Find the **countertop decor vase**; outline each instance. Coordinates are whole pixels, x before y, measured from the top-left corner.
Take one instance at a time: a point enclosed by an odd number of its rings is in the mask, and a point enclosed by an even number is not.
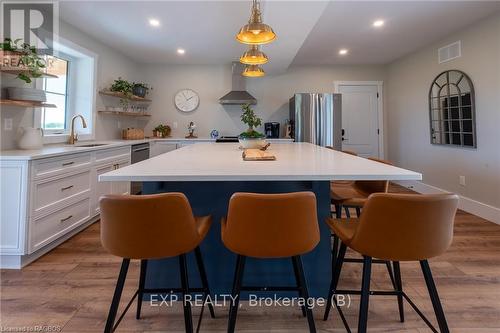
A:
[[[20,149],[29,150],[41,149],[43,146],[43,131],[41,128],[25,127],[21,127],[23,133],[18,143]]]
[[[264,137],[256,138],[251,138],[239,136],[238,140],[240,144],[243,149],[259,149],[264,147],[267,143],[266,139]]]

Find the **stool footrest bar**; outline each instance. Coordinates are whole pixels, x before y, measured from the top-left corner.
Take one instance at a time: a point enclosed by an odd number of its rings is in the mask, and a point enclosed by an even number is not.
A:
[[[299,287],[287,286],[268,286],[264,287],[258,286],[242,286],[240,291],[259,291],[263,292],[272,291],[299,291],[300,289]]]

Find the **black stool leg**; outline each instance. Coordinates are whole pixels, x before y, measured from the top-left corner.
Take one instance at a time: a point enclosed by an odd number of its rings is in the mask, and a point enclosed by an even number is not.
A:
[[[294,272],[296,283],[297,288],[299,288],[299,297],[300,297],[304,298],[303,293],[303,291],[300,284],[300,273],[296,263],[295,260],[294,261],[292,257],[292,261]],[[306,317],[306,309],[305,305],[300,307],[302,308],[301,309],[303,317]]]
[[[113,328],[117,312],[119,306],[120,300],[129,266],[130,259],[123,259],[119,275],[117,281],[115,289],[106,324],[104,331],[104,333],[109,333],[113,332]]]
[[[360,305],[358,323],[358,333],[367,333],[368,310],[369,306],[370,282],[371,276],[371,272],[372,258],[364,255],[363,260],[363,268],[362,285]]]
[[[198,268],[199,271],[202,284],[205,294],[204,303],[209,298],[207,297],[211,297],[211,294],[209,286],[205,268],[200,248],[196,246],[195,251],[195,255]],[[210,302],[208,305],[210,313],[212,318],[215,318],[215,314],[213,306]]]
[[[136,319],[140,319],[141,311],[142,304],[145,286],[145,282],[147,267],[147,260],[142,259],[144,260],[141,260],[140,272],[139,287],[138,293],[137,306]]]
[[[359,218],[361,214],[361,210],[360,207],[355,207],[357,216]]]
[[[402,293],[403,290],[402,283],[400,268],[400,264],[398,261],[394,261],[396,262],[393,262],[394,267],[394,271],[396,286],[396,290]],[[400,317],[400,321],[404,323],[404,313],[403,300],[403,296],[398,294],[397,298]]]
[[[239,305],[240,293],[243,279],[244,269],[246,258],[245,256],[238,255],[237,260],[234,279],[233,284],[232,296],[229,313],[228,329],[227,332],[232,333],[234,332],[235,328],[237,313]]]
[[[351,218],[350,212],[350,208],[348,207],[344,207],[344,208],[346,215],[347,218]]]
[[[335,263],[332,256],[332,275],[331,282],[324,315],[325,322],[328,318],[328,317],[332,304],[332,298],[337,287],[345,255],[346,251],[346,245],[341,242],[340,248]]]
[[[299,275],[299,280],[300,288],[302,291],[302,295],[303,299],[307,302],[309,299],[307,284],[303,268],[302,261],[300,256],[293,256],[292,259],[297,267],[297,268]],[[309,330],[311,333],[315,333],[316,331],[314,319],[313,314],[311,309],[307,304],[306,307],[306,315],[308,322]]]
[[[333,240],[332,251],[332,273],[335,266],[335,263],[338,255],[339,247],[339,239],[337,235],[333,234],[332,235]]]
[[[335,210],[336,218],[340,219],[342,216],[342,205],[335,205]]]
[[[193,331],[192,319],[191,306],[190,302],[186,302],[186,296],[189,292],[188,273],[187,269],[186,258],[184,254],[180,254],[179,257],[179,263],[181,280],[182,296],[182,300],[184,309],[184,313],[185,329],[187,333],[192,333]]]
[[[441,333],[449,333],[449,330],[445,316],[439,297],[432,275],[430,267],[427,260],[421,260],[420,263],[421,267],[425,280],[435,313]]]

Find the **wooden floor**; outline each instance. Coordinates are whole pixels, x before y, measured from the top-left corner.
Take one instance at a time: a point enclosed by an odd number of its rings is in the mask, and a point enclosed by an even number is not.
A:
[[[101,248],[99,237],[99,223],[96,223],[27,267],[21,270],[1,270],[1,331],[14,328],[47,326],[58,327],[64,332],[102,332],[120,265],[120,259],[109,255]],[[447,254],[430,261],[451,331],[468,333],[491,332],[500,332],[500,226],[459,211],[456,220],[454,242]],[[298,308],[250,308],[244,304],[238,315],[237,332],[307,332],[307,325]],[[398,322],[397,302],[393,297],[377,296],[370,299],[369,332],[431,332],[406,304],[406,323]],[[177,305],[171,308],[152,308],[146,301],[143,306],[143,319],[135,320],[133,306],[116,332],[183,332],[182,308]],[[406,291],[434,322],[434,317],[418,264],[402,263],[403,284]],[[216,320],[204,316],[201,332],[224,332],[227,321],[227,308],[218,307]],[[338,316],[334,311],[328,322],[322,321],[323,308],[315,308],[314,313],[319,332],[344,332]],[[360,268],[358,264],[346,264],[341,280],[341,287],[360,287]],[[138,266],[135,262],[131,268],[122,300],[125,304],[135,290],[138,280]],[[390,288],[386,270],[380,265],[375,265],[372,288]],[[357,319],[358,299],[353,297],[351,305],[345,312],[351,325],[356,325]],[[194,322],[198,319],[199,307],[194,312]]]

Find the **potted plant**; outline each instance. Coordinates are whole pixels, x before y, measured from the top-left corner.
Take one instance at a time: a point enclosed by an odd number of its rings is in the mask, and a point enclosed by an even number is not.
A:
[[[250,104],[246,104],[241,107],[243,112],[241,116],[241,121],[248,126],[248,129],[240,134],[238,138],[241,145],[244,149],[253,148],[263,148],[266,144],[265,135],[255,130],[255,127],[261,126],[262,120],[254,114],[254,110],[250,106]]]
[[[12,70],[17,74],[17,78],[21,80],[26,84],[32,83],[32,78],[37,78],[42,76],[43,70],[46,66],[46,62],[44,58],[37,54],[36,48],[26,43],[21,43],[21,39],[17,39],[13,41],[9,38],[5,38],[3,43],[0,43],[0,48],[2,56],[2,65],[8,67],[8,70]],[[23,87],[8,87],[6,88],[9,99],[16,100],[20,100],[36,102],[46,102],[46,94],[44,90],[32,88],[31,86],[25,86]]]
[[[132,97],[132,83],[119,77],[118,79],[114,80],[114,83],[110,86],[110,91],[122,93],[126,98],[128,98]]]
[[[140,82],[133,82],[132,87],[132,91],[133,95],[143,98],[150,92],[148,91],[154,89],[148,85],[148,84]]]
[[[21,43],[21,39],[17,39],[13,41],[9,38],[5,38],[3,43],[0,43],[0,48],[3,52],[2,53],[3,58],[2,60],[5,65],[6,61],[11,66],[24,71],[17,75],[17,78],[27,83],[31,83],[32,82],[31,78],[37,78],[42,76],[43,70],[46,66],[45,59],[38,54],[36,48],[26,43]]]
[[[160,124],[153,129],[153,133],[154,137],[160,137],[162,138],[170,136],[171,130],[171,128],[167,125]]]

